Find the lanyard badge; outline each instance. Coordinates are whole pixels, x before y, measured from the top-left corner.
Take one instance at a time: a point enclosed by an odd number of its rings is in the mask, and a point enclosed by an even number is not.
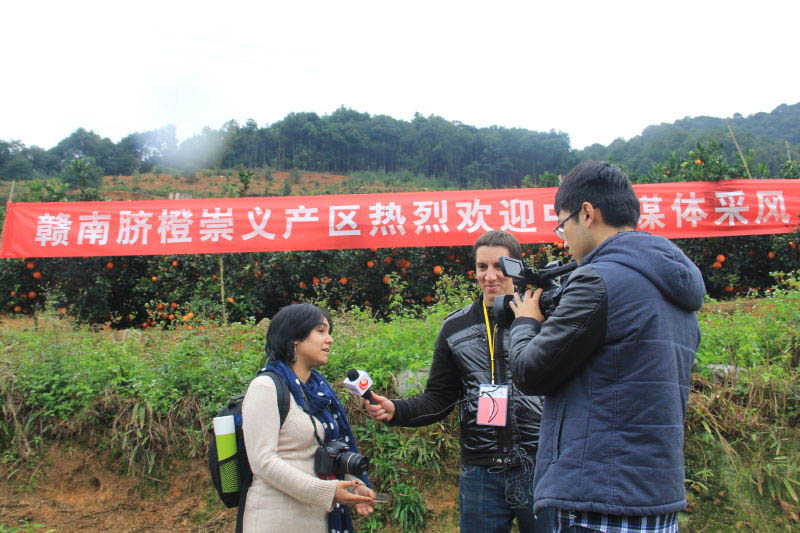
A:
[[[481,425],[502,426],[506,426],[507,420],[508,396],[508,385],[481,384],[480,387],[480,394],[478,402],[477,424]]]
[[[494,341],[496,337],[497,329],[496,324],[493,332],[490,325],[487,308],[484,301],[483,306],[487,332],[487,339],[489,347],[490,359],[491,384],[481,384],[479,390],[477,424],[481,425],[506,426],[507,420],[508,396],[508,385],[495,385],[494,380]]]

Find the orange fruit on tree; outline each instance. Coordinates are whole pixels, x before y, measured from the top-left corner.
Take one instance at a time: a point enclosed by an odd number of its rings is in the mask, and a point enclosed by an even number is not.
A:
[[[33,270],[35,267],[36,266],[34,262],[28,262],[26,265],[26,266],[29,270]]]
[[[375,265],[374,261],[370,260],[368,261],[367,262],[367,267],[369,268],[373,268]]]
[[[564,243],[562,242],[558,242],[556,245],[557,248],[559,249],[563,249],[564,247]]]
[[[34,279],[39,279],[43,276],[42,275],[40,272],[36,271],[37,272],[34,272],[32,276],[33,276]]]
[[[174,320],[175,316],[174,314],[169,314],[167,317],[169,321]]]
[[[29,299],[36,299],[37,297],[37,293],[34,291],[29,291],[27,295]]]
[[[186,316],[190,319],[194,318],[194,316],[195,316],[193,312],[188,312]]]
[[[219,277],[215,274],[211,274],[213,275],[211,276],[213,280],[215,280]]]
[[[384,260],[386,264],[391,264],[393,260],[392,259],[391,257],[387,256]]]
[[[432,302],[433,298],[431,297],[433,296],[427,295],[424,297],[424,301],[427,303],[428,303]]]
[[[233,304],[235,300],[234,299],[233,297],[228,297],[227,299],[228,303]]]
[[[716,261],[722,263],[726,260],[726,259],[725,255],[721,254],[719,254],[718,256],[717,254]]]
[[[9,292],[11,297],[15,297],[17,293],[15,293],[17,292],[13,290]]]
[[[722,263],[718,261],[716,261],[710,266],[714,269],[718,269],[722,268]]]
[[[193,325],[189,324],[191,325],[188,325],[187,329],[191,330],[193,329]]]
[[[472,270],[468,270],[467,273],[469,279],[473,279],[474,277],[474,271]]]
[[[340,278],[339,281],[340,284],[344,285],[348,283],[348,278],[343,276],[343,277]]]
[[[701,159],[697,159],[694,161],[695,165],[702,165],[703,161]]]
[[[317,278],[316,276],[312,278],[312,284],[314,285],[318,285],[320,281],[318,277]]]
[[[732,285],[728,285],[724,287],[724,291],[730,293],[731,293],[734,291],[734,287]]]
[[[793,241],[789,241],[788,244],[792,249],[796,249],[796,243]]]
[[[176,302],[172,302],[170,305],[170,308],[174,310],[175,309],[179,306],[178,305]]]
[[[66,309],[65,307],[61,307],[60,309],[59,307],[59,313],[61,314],[65,314],[67,310]]]
[[[390,282],[390,278],[388,276],[384,276],[382,280],[384,284],[388,284]]]
[[[164,308],[164,304],[162,303],[158,303],[156,307],[157,307],[158,310],[162,310]]]
[[[327,284],[330,283],[331,279],[327,276],[323,276],[321,279],[321,280],[323,284]]]
[[[20,305],[15,305],[13,309],[14,311],[15,312],[20,313],[22,309]]]
[[[303,289],[307,288],[307,286],[302,280],[299,284],[299,286],[302,290]]]
[[[377,250],[377,248],[373,247],[371,248],[370,249],[371,252],[376,252]]]
[[[107,262],[105,266],[106,266],[107,269],[113,269],[114,265],[113,262]]]
[[[433,270],[434,274],[439,275],[441,275],[443,271],[442,267],[438,265],[436,265]]]
[[[153,282],[156,282],[158,278],[156,277],[158,276],[153,276],[149,279]]]
[[[173,267],[177,267],[179,266],[179,262],[177,260],[173,260],[175,261],[171,261],[173,262],[171,263]]]
[[[768,258],[770,259],[774,259],[776,255],[774,251],[769,251],[767,255]]]

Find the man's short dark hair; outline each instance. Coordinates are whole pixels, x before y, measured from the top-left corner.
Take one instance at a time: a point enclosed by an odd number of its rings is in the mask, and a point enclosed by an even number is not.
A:
[[[579,209],[585,201],[601,211],[604,221],[612,227],[637,226],[640,214],[640,204],[628,178],[620,168],[607,162],[597,161],[578,163],[562,181],[556,194],[554,207],[556,214],[562,211],[571,213]]]
[[[269,323],[265,348],[266,353],[269,358],[282,361],[288,365],[293,364],[295,357],[294,342],[306,339],[313,329],[323,323],[323,319],[326,319],[330,327],[329,332],[333,332],[333,322],[328,311],[307,303],[288,305],[279,310]]]
[[[513,235],[507,232],[500,230],[490,230],[480,236],[473,246],[473,257],[476,258],[477,249],[482,246],[500,246],[504,247],[508,250],[510,257],[521,260],[521,246],[517,238]]]

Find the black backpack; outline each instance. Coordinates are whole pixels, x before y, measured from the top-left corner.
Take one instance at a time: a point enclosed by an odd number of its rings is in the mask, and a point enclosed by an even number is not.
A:
[[[231,398],[225,407],[220,410],[217,416],[234,416],[237,452],[233,456],[222,461],[218,460],[216,440],[212,426],[210,430],[210,435],[208,451],[208,464],[213,486],[214,486],[220,499],[227,508],[239,507],[237,515],[237,532],[241,531],[247,491],[252,483],[253,475],[248,460],[242,430],[242,405],[244,393]],[[276,373],[269,371],[259,371],[259,375],[269,375],[275,383],[276,387],[278,408],[281,426],[283,425],[289,409],[289,389],[285,381]],[[222,492],[220,469],[226,464],[233,461],[237,462],[241,489],[237,492]]]

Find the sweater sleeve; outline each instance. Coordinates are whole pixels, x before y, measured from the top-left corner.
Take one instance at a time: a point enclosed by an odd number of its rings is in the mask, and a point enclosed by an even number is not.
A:
[[[243,422],[242,426],[249,463],[254,476],[260,477],[276,489],[285,493],[295,499],[308,504],[330,510],[333,506],[337,480],[323,480],[299,470],[284,460],[278,453],[278,437],[281,430],[275,382],[270,378],[254,379],[248,388],[242,407]]]
[[[406,399],[398,399],[392,400],[395,406],[395,416],[389,424],[407,427],[415,427],[427,425],[443,419],[451,412],[461,392],[461,379],[455,363],[443,329],[437,338],[435,351],[425,390],[422,394]]]

